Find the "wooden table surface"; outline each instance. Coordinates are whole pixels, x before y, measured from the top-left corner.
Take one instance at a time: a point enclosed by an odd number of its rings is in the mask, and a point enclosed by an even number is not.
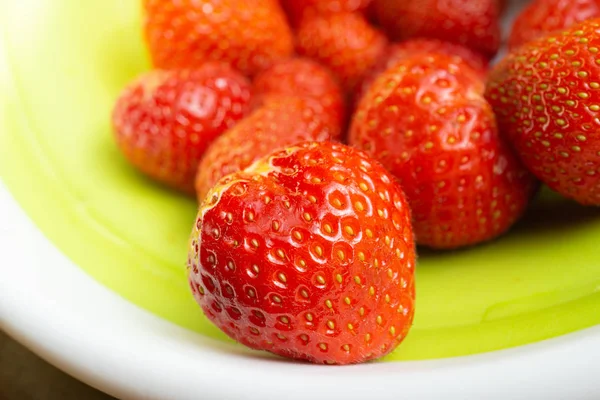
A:
[[[10,338],[0,330],[0,400],[113,400],[115,399],[94,389],[80,382],[50,365]]]

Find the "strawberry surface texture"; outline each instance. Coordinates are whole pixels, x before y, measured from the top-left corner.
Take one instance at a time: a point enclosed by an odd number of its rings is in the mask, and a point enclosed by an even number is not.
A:
[[[251,86],[249,81],[226,64],[214,63],[207,63],[196,69],[190,70],[155,70],[144,74],[128,85],[120,95],[113,111],[112,119],[116,143],[129,162],[139,170],[155,180],[174,188],[190,194],[194,194],[194,182],[198,164],[205,151],[212,141],[247,115],[250,109]]]
[[[403,40],[415,37],[433,38],[452,41],[482,53],[490,58],[496,54],[501,44],[500,15],[499,4],[497,0],[374,0],[378,14],[378,18],[388,35],[395,40]]]
[[[227,62],[246,75],[252,76],[268,67],[274,62],[291,56],[293,52],[293,36],[283,11],[276,0],[219,0],[207,1],[185,0],[143,0],[145,20],[144,24],[145,36],[154,65],[159,68],[189,68],[198,66],[210,60]]]
[[[196,188],[199,201],[203,200],[209,190],[220,179],[228,174],[240,171],[277,149],[305,141],[317,141],[336,140],[340,139],[342,129],[337,114],[332,115],[325,109],[321,103],[310,97],[271,97],[259,108],[233,128],[217,139],[206,152],[200,163],[196,180]]]
[[[254,349],[266,350],[284,356],[316,363],[347,364],[368,361],[388,354],[405,338],[412,323],[415,297],[414,280],[415,252],[409,207],[403,193],[391,175],[380,165],[359,151],[340,144],[309,142],[276,151],[241,172],[227,176],[212,189],[201,207],[191,237],[188,264],[189,279],[193,294],[209,319],[232,338]]]
[[[536,186],[534,178],[522,165],[511,149],[499,134],[492,109],[483,96],[483,82],[480,76],[462,60],[438,54],[415,56],[397,64],[379,77],[360,102],[353,119],[350,134],[350,143],[377,159],[397,177],[406,193],[413,211],[415,233],[419,244],[441,249],[468,246],[495,238],[511,227],[522,215]]]
[[[293,26],[297,27],[304,18],[310,18],[319,15],[327,15],[365,10],[370,6],[373,0],[281,0],[282,5],[286,11]]]
[[[436,53],[459,58],[485,77],[488,71],[488,60],[481,54],[471,51],[469,48],[449,42],[435,39],[416,38],[418,39],[411,39],[398,43],[394,43],[390,44],[382,56],[366,76],[361,85],[354,96],[356,101],[360,100],[377,77],[381,74],[401,61],[419,54],[425,54]]]
[[[513,26],[509,40],[509,46],[513,49],[521,45],[554,32],[558,30],[562,30],[570,27],[577,23],[590,19],[600,17],[600,0],[532,0],[518,17]]]
[[[586,205],[600,205],[600,139],[598,135],[600,110],[600,19],[586,21],[566,30],[539,39],[522,46],[505,58],[490,74],[486,94],[497,116],[500,129],[508,137],[526,166],[540,179],[551,188],[565,196]]]
[[[275,96],[294,96],[311,98],[319,102],[327,113],[342,126],[346,118],[346,107],[344,95],[342,89],[330,70],[311,59],[298,57],[279,62],[257,76],[253,82],[253,98],[252,103],[254,108],[260,106],[267,98]]]
[[[341,13],[343,14],[321,15],[304,19],[299,29],[297,37],[297,50],[299,54],[312,58],[325,65],[331,69],[348,93],[352,92],[360,83],[364,77],[382,55],[388,43],[387,39],[383,33],[369,24],[364,15],[360,13]]]

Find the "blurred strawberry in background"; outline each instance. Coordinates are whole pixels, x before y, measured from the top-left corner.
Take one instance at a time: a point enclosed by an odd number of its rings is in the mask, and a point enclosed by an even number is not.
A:
[[[404,40],[416,37],[432,38],[451,41],[466,46],[491,58],[497,53],[501,43],[500,16],[498,0],[374,0],[379,20],[387,34],[394,40]]]
[[[325,65],[337,76],[345,90],[350,94],[354,91],[368,72],[383,55],[388,41],[383,33],[369,24],[364,15],[360,13],[340,13],[342,14],[320,15],[303,19],[298,31],[297,42],[297,49],[298,53],[312,58]]]
[[[159,68],[186,68],[199,66],[210,60],[227,62],[246,75],[251,76],[272,65],[275,61],[287,58],[293,54],[293,36],[286,20],[285,14],[276,0],[230,0],[208,1],[182,0],[144,0],[145,22],[145,35],[154,65]]]
[[[577,23],[588,19],[600,17],[600,0],[532,0],[517,18],[514,24],[510,35],[509,44],[510,48],[513,49],[521,45],[558,30],[568,28]]]

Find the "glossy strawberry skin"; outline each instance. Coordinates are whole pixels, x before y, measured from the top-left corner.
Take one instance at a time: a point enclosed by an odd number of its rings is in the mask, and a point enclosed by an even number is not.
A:
[[[398,43],[394,43],[390,44],[384,53],[383,57],[378,61],[365,78],[355,96],[355,101],[361,100],[360,99],[379,75],[403,60],[416,55],[432,53],[441,54],[460,58],[471,67],[478,72],[484,77],[487,73],[488,69],[488,60],[480,54],[474,52],[463,46],[441,40],[433,39],[417,38]]]
[[[191,236],[188,268],[191,290],[208,318],[232,338],[254,349],[266,350],[284,356],[316,363],[347,364],[372,360],[389,353],[404,339],[411,325],[414,311],[414,278],[415,252],[409,210],[402,191],[385,169],[358,151],[339,144],[325,143],[307,143],[275,152],[243,172],[227,176],[210,192],[200,210]]]
[[[392,39],[401,40],[417,37],[422,37],[449,40],[470,48],[492,58],[497,52],[500,46],[501,38],[499,19],[499,10],[497,0],[412,0],[408,1],[400,0],[374,0],[379,19],[386,32]]]
[[[450,249],[473,245],[498,237],[512,226],[523,213],[537,186],[535,180],[521,164],[507,144],[499,137],[494,115],[480,88],[481,79],[476,72],[455,58],[439,55],[421,55],[403,61],[379,77],[361,101],[353,120],[350,131],[350,144],[364,150],[379,161],[397,177],[409,200],[413,212],[415,235],[420,245],[441,249]]]
[[[299,54],[315,59],[329,68],[337,76],[345,90],[350,94],[358,86],[364,77],[382,55],[387,45],[387,40],[383,33],[370,25],[361,13],[344,13],[325,16],[319,16],[304,19],[298,31],[297,40],[297,50]]]
[[[491,71],[487,87],[486,96],[496,113],[501,131],[508,137],[527,167],[541,180],[553,189],[565,196],[587,205],[600,205],[600,140],[597,135],[599,127],[600,107],[600,20],[590,20],[574,26],[569,29],[524,45],[513,52]]]
[[[287,14],[293,27],[298,27],[303,18],[311,18],[320,15],[328,15],[366,10],[373,0],[281,0],[281,3]]]
[[[590,19],[600,17],[600,0],[534,0],[523,10],[514,23],[509,40],[509,46],[513,49],[521,45],[558,30],[563,30],[572,26],[577,23]]]
[[[225,64],[208,63],[198,69],[170,71],[157,70],[146,73],[125,88],[116,103],[112,117],[115,139],[120,149],[131,164],[148,176],[171,187],[190,194],[194,194],[194,180],[199,161],[210,143],[226,130],[232,127],[249,112],[251,87],[247,79]]]
[[[285,59],[293,54],[293,35],[288,25],[283,11],[276,0],[213,0],[209,1],[181,0],[144,0],[145,20],[145,35],[153,62],[156,67],[165,69],[197,67],[207,61],[220,61],[229,63],[244,74],[252,76],[271,65],[275,61]]]
[[[253,107],[257,108],[264,103],[266,98],[274,96],[295,96],[311,98],[319,102],[328,113],[337,121],[340,126],[344,123],[346,113],[344,95],[340,86],[331,72],[320,64],[310,59],[298,57],[279,62],[254,78],[253,85]]]
[[[340,139],[342,128],[336,116],[331,116],[321,103],[310,98],[304,97],[271,97],[259,108],[232,129],[228,131],[216,140],[206,152],[199,166],[196,181],[196,190],[200,203],[204,200],[207,192],[225,175],[243,170],[257,160],[280,148],[292,145],[298,142],[336,140]]]

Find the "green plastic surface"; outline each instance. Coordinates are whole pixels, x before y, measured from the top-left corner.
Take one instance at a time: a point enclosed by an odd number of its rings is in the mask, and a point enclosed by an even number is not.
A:
[[[109,121],[112,104],[120,89],[137,74],[149,67],[141,35],[139,0],[0,0],[0,176],[18,201],[45,234],[87,273],[130,301],[170,321],[212,337],[228,340],[205,319],[189,293],[185,273],[187,239],[197,210],[194,201],[152,183],[128,166],[113,144]],[[414,327],[405,343],[386,360],[426,359],[471,354],[529,343],[571,332],[600,323],[600,210],[580,207],[546,192],[518,227],[499,241],[468,250],[450,253],[421,252],[417,276],[417,313]]]

